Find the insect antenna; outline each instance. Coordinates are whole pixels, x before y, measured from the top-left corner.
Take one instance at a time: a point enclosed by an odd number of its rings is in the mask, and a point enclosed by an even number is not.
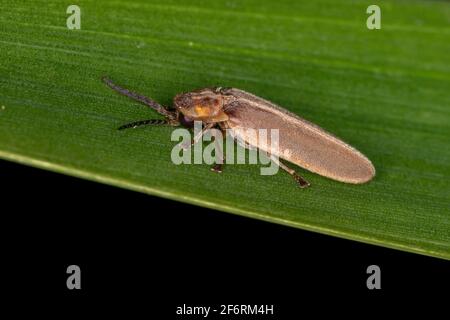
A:
[[[123,95],[135,100],[148,106],[162,115],[169,119],[173,121],[177,118],[175,113],[168,110],[164,107],[155,101],[145,96],[140,94],[121,87],[112,82],[110,79],[103,75],[102,81],[112,89],[117,92]]]
[[[166,120],[158,119],[149,119],[147,120],[142,120],[133,122],[123,125],[118,128],[118,130],[122,130],[130,128],[136,128],[141,126],[150,125],[166,125],[170,123]]]

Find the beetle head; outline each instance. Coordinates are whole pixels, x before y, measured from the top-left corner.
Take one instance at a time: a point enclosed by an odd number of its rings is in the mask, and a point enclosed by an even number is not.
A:
[[[189,120],[196,120],[208,122],[219,122],[229,120],[223,110],[223,98],[221,94],[216,92],[216,90],[212,88],[206,88],[190,92],[176,95],[174,99],[174,106]]]

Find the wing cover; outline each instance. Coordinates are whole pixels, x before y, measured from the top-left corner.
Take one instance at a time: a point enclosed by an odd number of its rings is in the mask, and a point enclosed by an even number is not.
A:
[[[238,98],[225,106],[224,110],[231,117],[226,126],[236,135],[240,136],[243,140],[251,145],[257,145],[263,150],[295,164],[310,171],[332,179],[348,183],[363,183],[369,181],[375,174],[375,169],[370,161],[361,153],[341,140],[317,126],[270,102],[241,90],[232,88],[232,96]],[[270,133],[266,144],[258,140],[258,136],[247,134],[247,128],[256,129],[279,129],[279,142],[278,149],[271,146]]]

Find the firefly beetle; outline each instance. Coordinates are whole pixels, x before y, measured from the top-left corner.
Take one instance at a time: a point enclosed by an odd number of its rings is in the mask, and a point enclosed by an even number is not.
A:
[[[292,169],[279,160],[280,158],[320,175],[345,183],[360,184],[370,181],[375,175],[375,169],[370,160],[354,148],[316,125],[266,100],[239,89],[218,87],[200,89],[191,92],[178,94],[173,98],[174,108],[166,108],[150,98],[128,90],[115,84],[106,77],[102,77],[103,82],[117,92],[140,102],[155,110],[166,118],[162,120],[142,120],[123,125],[118,129],[134,128],[145,125],[165,125],[191,127],[194,121],[202,121],[204,126],[200,135],[195,137],[192,144],[196,143],[204,132],[214,127],[218,127],[223,130],[228,129],[237,136],[242,133],[241,128],[264,129],[279,129],[279,145],[277,150],[271,150],[268,143],[265,152],[284,170],[289,173],[302,188],[309,186],[309,183]],[[250,136],[238,136],[251,147],[257,145]],[[215,165],[214,171],[221,172],[221,165]]]

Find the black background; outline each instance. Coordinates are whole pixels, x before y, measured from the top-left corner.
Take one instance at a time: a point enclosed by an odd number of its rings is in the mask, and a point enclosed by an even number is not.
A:
[[[10,296],[29,297],[34,301],[43,300],[76,307],[108,305],[109,311],[126,305],[129,310],[144,309],[148,315],[162,315],[164,319],[178,319],[175,314],[176,307],[184,304],[218,306],[222,304],[274,304],[277,318],[291,318],[309,308],[315,308],[316,312],[325,311],[331,302],[339,301],[342,306],[350,308],[356,302],[391,301],[400,297],[421,297],[440,296],[450,288],[448,261],[340,239],[167,200],[0,160],[1,191],[4,259],[2,265],[7,268],[2,284],[9,284]],[[68,290],[66,286],[66,268],[73,263],[81,267],[81,290]],[[381,267],[381,290],[368,290],[366,286],[366,268],[373,263]]]

